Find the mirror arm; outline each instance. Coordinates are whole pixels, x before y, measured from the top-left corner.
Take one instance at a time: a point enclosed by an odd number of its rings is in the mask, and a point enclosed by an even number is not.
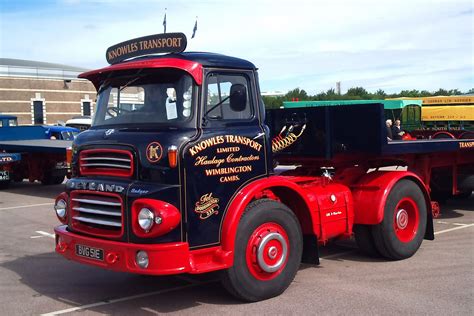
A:
[[[226,101],[230,98],[230,95],[228,96],[213,106],[208,110],[205,112],[204,117],[208,116],[206,115],[208,114],[213,110]]]

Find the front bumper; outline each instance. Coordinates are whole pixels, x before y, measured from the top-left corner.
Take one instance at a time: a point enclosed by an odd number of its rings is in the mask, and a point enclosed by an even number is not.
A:
[[[190,255],[189,247],[187,243],[181,242],[161,244],[136,244],[113,241],[87,237],[66,231],[66,225],[55,227],[56,243],[56,252],[71,260],[111,270],[141,274],[164,275],[184,273],[191,272]],[[75,252],[76,244],[102,249],[104,252],[104,260],[100,261],[79,256]],[[149,259],[149,266],[145,269],[139,267],[135,261],[136,253],[141,250],[147,251]]]

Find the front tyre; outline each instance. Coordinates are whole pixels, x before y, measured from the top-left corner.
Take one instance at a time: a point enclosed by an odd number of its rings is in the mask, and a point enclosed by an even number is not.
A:
[[[404,179],[395,184],[387,198],[384,210],[384,217],[382,222],[372,228],[372,232],[376,248],[381,255],[389,259],[398,260],[411,257],[419,249],[425,234],[427,219],[427,210],[425,197],[419,186],[411,180]]]
[[[234,253],[234,263],[232,267],[223,271],[222,280],[224,286],[233,296],[246,301],[258,301],[274,297],[285,291],[294,278],[301,262],[303,241],[301,229],[298,220],[288,207],[278,202],[267,199],[262,199],[253,202],[248,206],[239,223],[236,238]]]

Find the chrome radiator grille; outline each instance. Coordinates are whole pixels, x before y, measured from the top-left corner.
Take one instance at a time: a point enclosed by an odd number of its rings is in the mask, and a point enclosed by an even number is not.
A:
[[[115,194],[98,192],[71,191],[71,219],[73,229],[98,236],[113,237],[120,237],[123,232],[123,213],[122,200],[120,196]]]
[[[80,152],[79,165],[81,175],[100,175],[124,177],[129,177],[133,175],[133,156],[130,151],[114,149],[92,149],[88,150],[84,150]]]

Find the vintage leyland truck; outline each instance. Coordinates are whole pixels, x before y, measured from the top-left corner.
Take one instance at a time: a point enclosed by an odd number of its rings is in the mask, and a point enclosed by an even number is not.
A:
[[[318,248],[331,240],[355,237],[358,245],[365,253],[393,260],[409,258],[419,249],[423,239],[433,240],[433,215],[439,212],[438,204],[430,199],[430,180],[434,173],[449,170],[449,180],[454,193],[473,189],[474,140],[431,140],[387,142],[382,104],[273,110],[266,113],[259,90],[257,68],[246,60],[210,53],[182,53],[187,41],[182,33],[168,33],[136,39],[113,46],[106,52],[111,66],[79,75],[92,81],[98,91],[97,108],[91,129],[79,134],[72,145],[72,178],[67,182],[65,191],[56,198],[55,210],[61,225],[55,228],[57,252],[68,259],[106,269],[149,275],[197,274],[220,270],[223,284],[235,296],[246,301],[258,301],[281,294],[291,283],[302,261],[318,264]]]

